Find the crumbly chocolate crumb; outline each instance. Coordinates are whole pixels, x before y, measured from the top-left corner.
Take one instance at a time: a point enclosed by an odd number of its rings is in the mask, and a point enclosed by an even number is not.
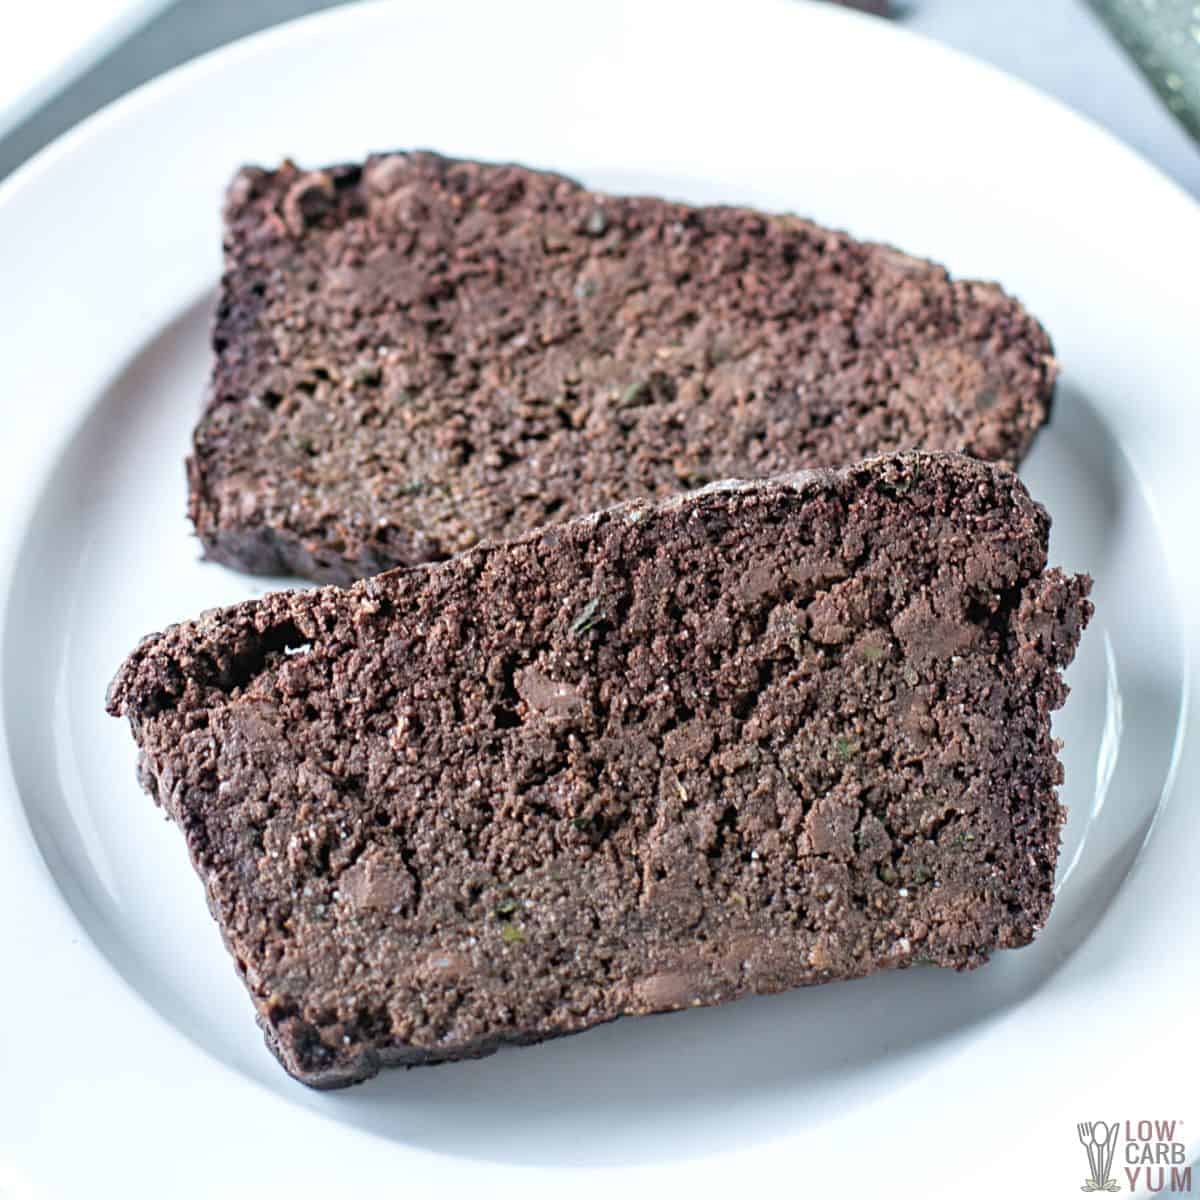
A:
[[[320,1088],[358,1081],[385,1065],[439,1062],[584,1029],[623,1015],[691,1007],[922,962],[963,969],[1032,939],[1048,917],[1063,814],[1050,716],[1067,695],[1061,676],[1090,613],[1089,580],[1046,568],[1049,519],[1009,470],[960,456],[920,454],[765,481],[721,484],[659,503],[635,502],[422,568],[392,572],[350,587],[279,593],[203,616],[145,640],[121,668],[109,693],[109,710],[131,719],[145,785],[178,824],[272,1048],[294,1076]]]
[[[1048,415],[1055,372],[1050,342],[1039,324],[996,285],[950,279],[942,267],[787,216],[591,192],[556,174],[413,153],[373,157],[361,168],[242,170],[229,189],[225,214],[226,268],[214,332],[215,368],[189,465],[190,514],[208,557],[243,569],[343,582],[391,567],[437,560],[469,547],[638,497],[662,497],[726,477],[757,477],[801,468],[842,465],[879,452],[915,448],[955,450],[1016,465]]]

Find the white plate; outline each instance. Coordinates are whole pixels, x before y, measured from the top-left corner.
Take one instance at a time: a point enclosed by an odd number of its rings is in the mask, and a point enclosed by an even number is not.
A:
[[[928,43],[828,6],[683,0],[572,5],[550,0],[345,8],[245,42],[167,77],[83,126],[0,189],[3,578],[3,771],[0,787],[0,1188],[21,1178],[42,1193],[191,1197],[282,1184],[312,1195],[396,1179],[394,1194],[585,1195],[668,1187],[674,1195],[773,1182],[793,1195],[1073,1195],[1087,1173],[1076,1121],[1173,1117],[1192,1148],[1200,1123],[1194,1088],[1200,829],[1195,719],[1185,706],[1195,633],[1197,488],[1196,280],[1200,278],[1200,214],[1187,198],[1106,135],[1020,84]],[[568,1040],[320,1095],[291,1082],[264,1050],[177,837],[137,789],[129,733],[102,713],[103,689],[121,657],[146,630],[261,589],[247,579],[199,561],[185,521],[181,460],[206,375],[206,326],[219,270],[218,205],[224,181],[242,160],[324,162],[412,144],[561,168],[597,185],[792,209],[944,260],[958,273],[998,277],[1049,324],[1065,368],[1058,409],[1024,473],[1055,516],[1053,559],[1095,575],[1097,615],[1069,677],[1075,691],[1060,717],[1071,811],[1056,912],[1038,943],[967,976],[919,970],[650,1021],[626,1021]]]

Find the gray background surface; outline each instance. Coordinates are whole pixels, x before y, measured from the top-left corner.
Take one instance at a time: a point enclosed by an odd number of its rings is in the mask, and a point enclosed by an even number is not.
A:
[[[1100,123],[1142,153],[1195,197],[1200,199],[1200,150],[1167,112],[1151,88],[1082,0],[897,0],[895,21],[904,27],[940,40],[1023,78]],[[52,140],[107,103],[174,66],[239,37],[301,15],[336,6],[345,0],[178,0],[0,142],[0,179]],[[730,12],[737,12],[736,0],[730,0]],[[600,6],[604,0],[586,0]]]

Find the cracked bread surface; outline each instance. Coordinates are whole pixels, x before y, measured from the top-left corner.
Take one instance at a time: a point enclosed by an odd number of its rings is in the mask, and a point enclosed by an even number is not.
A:
[[[291,1074],[318,1088],[353,1083],[388,1065],[439,1062],[582,1030],[624,1015],[684,1008],[925,962],[961,969],[980,965],[994,949],[1026,945],[1048,917],[1063,814],[1050,716],[1067,695],[1061,676],[1090,614],[1089,579],[1046,568],[1049,520],[1011,471],[956,455],[906,454],[773,480],[725,483],[662,502],[637,501],[424,567],[389,572],[349,587],[278,593],[203,616],[146,639],[118,671],[108,708],[131,719],[144,785],[180,828],[269,1044]]]
[[[789,216],[594,192],[556,174],[413,152],[320,170],[245,168],[230,185],[225,208],[225,268],[213,337],[216,361],[188,467],[190,517],[209,558],[246,570],[344,582],[395,566],[438,560],[469,547],[639,497],[663,497],[727,477],[760,477],[906,449],[954,450],[1016,466],[1049,413],[1056,369],[1048,335],[1018,302],[992,283],[951,279],[941,266]]]

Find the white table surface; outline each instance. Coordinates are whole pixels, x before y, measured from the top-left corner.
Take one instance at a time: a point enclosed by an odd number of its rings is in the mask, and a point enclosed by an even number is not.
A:
[[[1166,111],[1143,78],[1082,0],[896,0],[897,21],[906,27],[942,41],[1023,78],[1100,123],[1142,153],[1193,196],[1200,200],[1200,150]],[[302,14],[333,6],[340,0],[178,0],[0,139],[0,179],[53,139],[108,102],[175,65],[240,36]],[[22,37],[22,16],[9,17],[6,41]],[[127,0],[91,0],[94,7],[127,8]],[[736,12],[736,0],[730,0],[731,13]]]
[[[16,126],[114,47],[123,42],[159,10],[167,6],[167,0],[40,0],[35,4],[24,4],[11,14],[5,9],[6,27],[0,42],[0,136]]]

